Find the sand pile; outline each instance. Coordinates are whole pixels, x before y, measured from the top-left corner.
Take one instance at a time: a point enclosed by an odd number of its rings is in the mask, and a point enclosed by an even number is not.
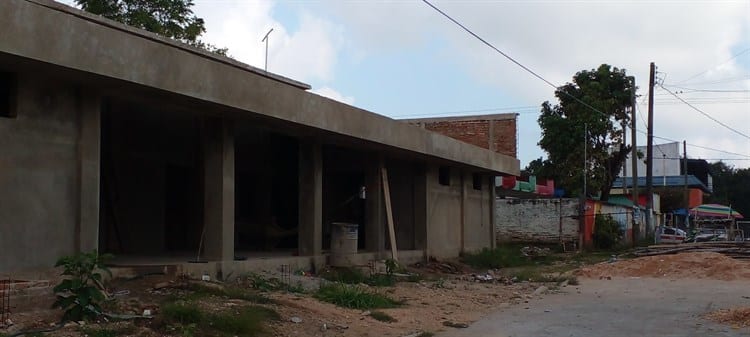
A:
[[[746,327],[750,326],[750,308],[746,307],[740,308],[724,309],[712,312],[706,315],[707,319],[720,323],[730,325],[736,328]]]
[[[655,277],[678,278],[704,278],[722,280],[750,279],[750,262],[737,260],[718,253],[708,252],[695,252],[691,253],[682,253],[671,255],[650,256],[628,260],[620,260],[613,263],[606,262],[579,269],[577,275],[582,277],[597,278],[612,276],[631,277]]]

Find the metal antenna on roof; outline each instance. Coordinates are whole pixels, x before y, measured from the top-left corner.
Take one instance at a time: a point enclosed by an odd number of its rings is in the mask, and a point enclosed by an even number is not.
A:
[[[268,55],[268,44],[269,38],[268,38],[270,34],[273,30],[273,28],[271,28],[265,35],[261,42],[265,42],[266,46],[265,47],[265,70],[267,73]]]

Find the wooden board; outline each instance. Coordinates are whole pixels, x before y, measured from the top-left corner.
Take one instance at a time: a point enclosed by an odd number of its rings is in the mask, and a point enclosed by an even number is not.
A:
[[[395,234],[393,217],[391,204],[390,191],[387,171],[385,167],[381,167],[381,171],[383,190],[384,199],[386,211],[386,215],[389,234],[390,246],[391,246],[392,258],[394,261],[398,261],[397,252],[397,247]]]

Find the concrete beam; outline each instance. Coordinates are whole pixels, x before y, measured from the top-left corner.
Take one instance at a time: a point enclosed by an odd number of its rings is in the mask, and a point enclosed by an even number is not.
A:
[[[519,161],[511,156],[503,155],[351,106],[302,90],[297,86],[262,75],[255,71],[237,66],[226,59],[210,56],[202,51],[129,28],[117,23],[48,1],[2,0],[0,4],[0,20],[3,24],[4,34],[0,34],[0,53],[52,65],[92,76],[90,80],[120,91],[125,84],[159,93],[169,93],[177,97],[190,98],[239,110],[250,116],[258,116],[345,136],[381,146],[386,149],[395,149],[462,164],[497,173],[516,175],[521,171]],[[41,38],[50,43],[27,43]]]
[[[206,259],[214,261],[234,261],[235,197],[235,165],[234,138],[229,121],[215,118],[205,118],[202,131],[203,143],[204,187],[204,255]]]
[[[299,149],[299,193],[298,197],[299,217],[299,236],[298,247],[300,256],[317,256],[322,254],[322,180],[323,174],[322,151],[321,145],[314,141],[304,140],[300,140]]]
[[[87,252],[98,248],[99,238],[100,183],[101,143],[101,99],[95,96],[79,93],[80,133],[78,143],[79,165],[78,172],[80,200],[77,227],[77,234],[75,238],[76,250],[82,252]]]

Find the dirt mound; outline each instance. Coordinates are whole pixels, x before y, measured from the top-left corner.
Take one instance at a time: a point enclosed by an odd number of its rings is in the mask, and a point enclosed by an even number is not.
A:
[[[718,253],[708,252],[696,252],[692,253],[683,253],[671,255],[663,255],[643,257],[630,260],[621,260],[611,263],[606,262],[579,269],[577,275],[582,277],[597,278],[612,276],[630,277],[703,278],[722,280],[750,279],[750,262],[737,260]]]
[[[740,308],[724,309],[712,312],[706,315],[705,317],[710,320],[720,323],[730,325],[737,328],[746,327],[750,326],[750,308],[746,307]]]

